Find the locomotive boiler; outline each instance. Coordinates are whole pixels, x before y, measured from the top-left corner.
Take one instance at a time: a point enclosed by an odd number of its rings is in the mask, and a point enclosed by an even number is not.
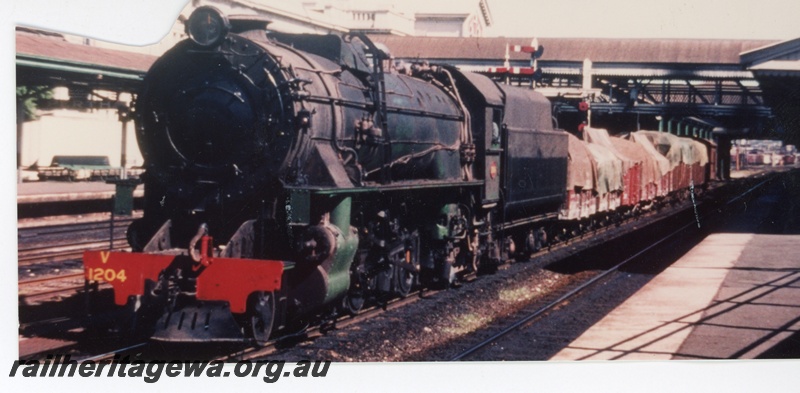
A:
[[[145,161],[143,217],[130,225],[127,236],[133,252],[85,252],[84,258],[87,280],[111,283],[116,304],[128,307],[140,333],[164,341],[225,341],[251,339],[261,344],[277,332],[291,332],[338,315],[357,312],[366,301],[406,295],[417,285],[448,286],[464,271],[490,271],[516,251],[534,251],[547,243],[547,230],[539,223],[557,220],[568,190],[569,135],[553,128],[550,101],[532,90],[498,84],[486,77],[447,66],[416,64],[400,71],[393,68],[387,53],[361,34],[329,35],[289,34],[269,31],[266,21],[251,16],[227,17],[213,7],[199,7],[187,21],[188,38],[164,54],[148,71],[135,105],[137,139]]]

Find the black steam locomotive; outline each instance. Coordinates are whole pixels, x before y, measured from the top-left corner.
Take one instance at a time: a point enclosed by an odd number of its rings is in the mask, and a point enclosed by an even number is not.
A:
[[[341,313],[356,313],[366,300],[406,295],[417,285],[450,285],[461,271],[491,271],[517,248],[531,251],[546,243],[546,234],[537,223],[554,220],[565,201],[568,165],[568,134],[553,128],[550,102],[536,91],[497,84],[488,78],[446,66],[415,65],[402,70],[391,69],[387,54],[362,35],[327,36],[268,32],[265,22],[253,17],[226,17],[212,7],[199,7],[186,22],[190,38],[178,44],[152,65],[136,102],[137,136],[146,166],[144,216],[129,227],[128,236],[133,253],[86,252],[84,259],[88,280],[111,282],[117,304],[128,305],[154,338],[173,341],[267,339],[273,332],[292,329]]]

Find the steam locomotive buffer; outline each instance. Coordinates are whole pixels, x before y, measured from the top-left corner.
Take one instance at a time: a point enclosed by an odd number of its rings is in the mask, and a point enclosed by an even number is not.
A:
[[[86,279],[111,283],[117,305],[129,307],[137,333],[167,341],[252,340],[262,343],[279,332],[290,332],[335,315],[358,312],[366,300],[406,295],[417,285],[448,286],[464,271],[490,271],[513,253],[532,252],[543,246],[563,222],[584,219],[577,193],[567,200],[570,135],[553,127],[550,101],[533,90],[497,84],[485,76],[461,71],[453,67],[418,64],[403,70],[389,69],[387,54],[363,35],[316,35],[276,33],[266,30],[266,22],[250,17],[227,17],[212,7],[199,7],[187,22],[188,39],[176,45],[156,62],[145,77],[135,108],[137,138],[145,160],[145,214],[127,229],[132,252],[85,252]],[[605,209],[635,205],[645,193],[625,194],[621,204],[605,199]],[[562,210],[577,202],[578,215]]]

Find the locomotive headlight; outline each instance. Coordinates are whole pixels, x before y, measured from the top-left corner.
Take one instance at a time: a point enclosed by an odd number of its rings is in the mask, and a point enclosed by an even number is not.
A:
[[[230,29],[230,24],[227,18],[219,10],[214,7],[208,6],[203,6],[196,9],[189,18],[186,25],[186,31],[192,41],[201,46],[206,47],[212,47],[221,44]]]

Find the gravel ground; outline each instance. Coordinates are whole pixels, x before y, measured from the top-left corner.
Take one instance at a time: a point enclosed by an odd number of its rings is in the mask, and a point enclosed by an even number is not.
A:
[[[539,256],[528,262],[516,262],[504,266],[494,275],[483,276],[460,287],[440,292],[400,308],[388,311],[367,321],[331,332],[311,342],[306,342],[272,355],[269,359],[302,360],[327,360],[349,362],[433,361],[448,360],[459,350],[481,340],[507,324],[522,310],[536,308],[557,298],[572,287],[575,282],[583,281],[596,273],[597,265],[572,272],[563,272],[559,269],[547,268],[549,264],[567,259],[589,260],[588,255],[582,255],[584,250],[609,241],[643,223],[639,222],[610,230],[596,237],[580,241]]]
[[[482,277],[468,285],[442,292],[401,308],[389,311],[358,325],[331,332],[313,342],[305,343],[275,356],[289,360],[304,359],[327,359],[335,361],[388,361],[431,360],[437,357],[434,349],[452,346],[454,342],[521,309],[530,302],[540,299],[569,282],[572,277],[541,269],[537,263],[517,263],[493,276]]]

